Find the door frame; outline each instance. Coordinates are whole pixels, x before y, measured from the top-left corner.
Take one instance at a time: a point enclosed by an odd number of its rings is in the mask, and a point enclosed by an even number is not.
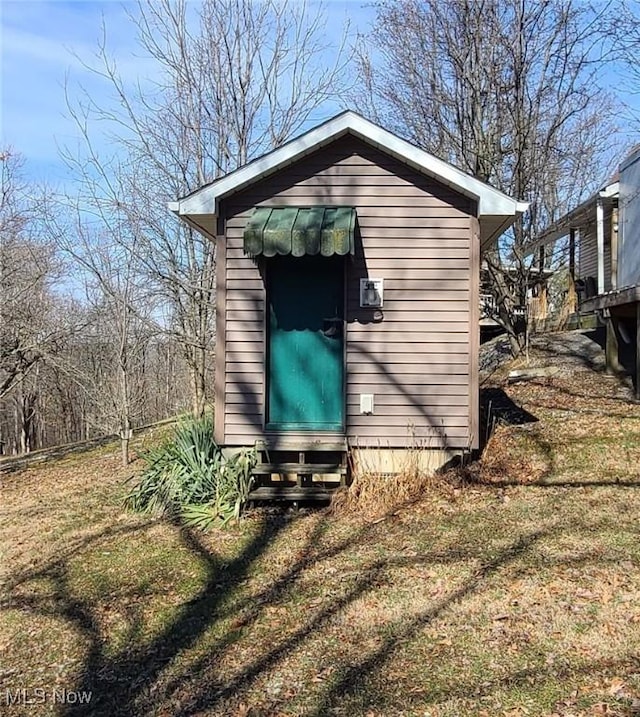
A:
[[[279,429],[267,428],[267,422],[269,391],[269,368],[270,321],[269,302],[269,258],[260,257],[260,267],[263,280],[263,352],[262,371],[263,379],[262,396],[263,400],[262,421],[262,430],[265,435],[278,436],[292,436],[300,434],[308,438],[315,433],[321,436],[345,436],[347,425],[347,392],[348,374],[347,355],[348,327],[347,313],[348,301],[348,256],[342,257],[343,282],[343,366],[342,425],[340,429],[324,429],[312,428],[307,430],[303,429]]]

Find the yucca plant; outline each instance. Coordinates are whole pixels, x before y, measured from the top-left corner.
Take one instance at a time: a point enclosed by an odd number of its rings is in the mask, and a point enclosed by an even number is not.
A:
[[[199,420],[186,420],[179,424],[172,437],[159,446],[146,452],[142,457],[146,463],[146,467],[125,499],[126,505],[135,511],[156,514],[166,514],[182,519],[185,523],[195,527],[206,528],[217,522],[225,524],[233,518],[238,518],[250,490],[252,478],[251,473],[257,459],[255,449],[244,449],[227,460],[213,438],[213,425],[209,417]]]
[[[217,523],[225,526],[231,519],[238,519],[243,508],[248,498],[252,483],[252,470],[257,461],[257,454],[255,449],[242,449],[222,463],[216,475],[214,495],[211,500],[203,503],[191,503],[182,507],[181,516],[184,523],[204,530]]]

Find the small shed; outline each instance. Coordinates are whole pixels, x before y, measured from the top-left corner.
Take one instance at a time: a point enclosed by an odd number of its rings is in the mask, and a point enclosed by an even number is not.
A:
[[[422,447],[421,455],[434,466],[444,463],[455,453],[479,446],[478,411],[479,289],[480,255],[528,207],[348,110],[275,150],[171,204],[172,212],[217,243],[215,439],[226,448],[253,445],[301,465],[311,476],[310,457],[349,450],[361,461],[372,461],[378,471],[391,472],[401,464],[406,451]]]

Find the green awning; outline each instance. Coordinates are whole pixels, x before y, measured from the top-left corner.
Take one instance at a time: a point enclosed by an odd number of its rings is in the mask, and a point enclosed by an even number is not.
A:
[[[273,208],[257,207],[248,221],[244,231],[244,252],[250,256],[259,256],[272,257],[276,255],[292,255],[298,257],[306,255],[320,255],[325,256],[354,254],[355,222],[355,209],[351,207],[314,207],[306,208],[284,207]]]

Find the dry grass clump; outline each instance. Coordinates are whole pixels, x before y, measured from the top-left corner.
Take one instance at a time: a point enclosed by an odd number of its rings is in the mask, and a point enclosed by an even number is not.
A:
[[[540,482],[548,475],[552,467],[552,453],[549,446],[542,437],[536,427],[529,426],[506,426],[502,425],[497,427],[487,444],[480,461],[469,467],[470,476],[473,480],[483,483],[531,484]]]
[[[354,464],[351,471],[352,479],[349,486],[336,492],[332,500],[331,509],[334,514],[358,516],[367,521],[376,520],[392,514],[402,508],[420,500],[427,494],[451,497],[454,489],[451,471],[445,474],[426,470],[421,467],[420,455],[417,451],[410,451],[398,470],[391,473],[371,469],[371,465],[362,465]]]
[[[433,486],[435,477],[424,474],[388,474],[360,473],[354,476],[349,487],[337,491],[332,500],[331,509],[336,514],[350,514],[360,516],[366,520],[374,520],[393,513],[401,507],[414,502],[419,499],[424,492]]]

